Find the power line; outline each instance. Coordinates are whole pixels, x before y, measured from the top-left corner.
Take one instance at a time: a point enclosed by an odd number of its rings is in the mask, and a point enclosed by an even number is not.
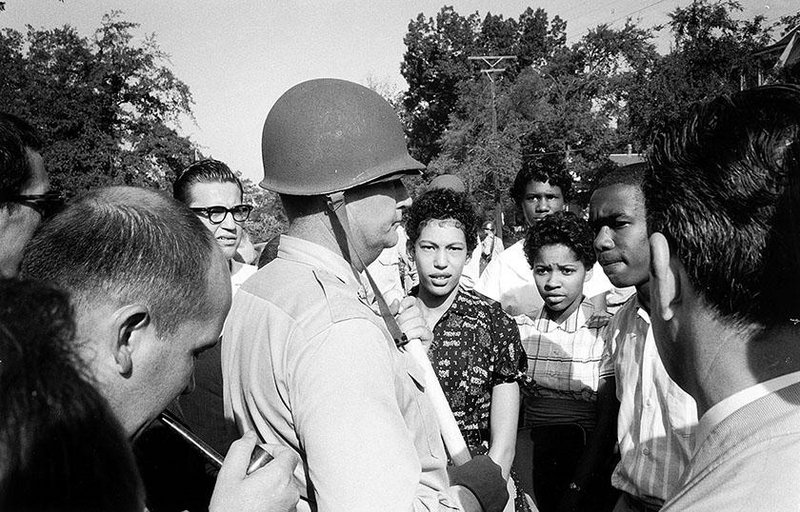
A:
[[[610,25],[622,19],[630,17],[633,15],[648,9],[656,5],[663,3],[668,0],[659,0],[646,6],[619,17],[609,22],[609,26]]]
[[[653,7],[662,3],[666,2],[668,0],[658,0],[647,5],[624,14],[607,22],[603,23],[610,26],[620,20],[629,18],[634,15],[649,9]],[[587,25],[584,28],[584,33],[580,34],[581,35],[576,34],[571,40],[566,41],[567,45],[577,42],[591,27]]]

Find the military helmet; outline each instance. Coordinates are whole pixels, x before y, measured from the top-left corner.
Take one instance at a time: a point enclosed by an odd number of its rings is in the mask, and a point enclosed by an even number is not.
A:
[[[425,167],[408,154],[402,125],[390,104],[374,91],[354,83],[337,79],[315,79],[298,84],[282,95],[270,111],[264,125],[262,137],[262,154],[264,169],[264,178],[260,184],[263,188],[284,194],[307,196],[329,194],[403,174],[416,174]]]

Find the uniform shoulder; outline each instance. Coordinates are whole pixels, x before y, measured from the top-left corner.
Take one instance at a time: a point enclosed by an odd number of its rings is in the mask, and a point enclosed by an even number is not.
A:
[[[295,320],[309,327],[317,323],[324,325],[354,318],[370,318],[371,310],[359,300],[357,289],[344,279],[325,269],[287,260],[276,259],[258,272],[242,286],[241,291],[246,292],[240,300],[246,300],[247,294],[270,303]]]

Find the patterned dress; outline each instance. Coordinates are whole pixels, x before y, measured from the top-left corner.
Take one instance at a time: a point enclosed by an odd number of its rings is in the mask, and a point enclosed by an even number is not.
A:
[[[490,430],[489,420],[492,389],[498,384],[516,382],[524,384],[527,363],[515,321],[503,311],[500,304],[474,291],[460,287],[453,303],[434,327],[434,340],[429,349],[428,354],[461,431],[472,455],[488,453]],[[514,506],[517,511],[529,511],[521,486],[512,473],[517,489]]]

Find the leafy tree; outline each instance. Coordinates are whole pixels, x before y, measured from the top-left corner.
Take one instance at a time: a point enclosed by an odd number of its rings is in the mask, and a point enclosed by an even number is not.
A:
[[[70,195],[93,187],[114,184],[143,185],[166,187],[180,170],[194,159],[195,149],[190,141],[176,132],[179,117],[191,115],[192,98],[188,87],[164,64],[166,56],[159,48],[153,36],[146,37],[142,42],[135,42],[133,32],[139,25],[121,20],[118,11],[105,16],[100,27],[91,39],[79,35],[74,28],[38,29],[29,26],[25,35],[8,28],[0,33],[0,109],[21,115],[41,130],[45,139],[45,161],[54,186]]]
[[[261,188],[247,179],[242,179],[244,190],[245,201],[255,206],[252,213],[245,225],[245,229],[249,234],[253,243],[266,242],[274,236],[286,232],[288,228],[288,221],[279,198],[278,194]]]
[[[488,13],[481,22],[477,12],[466,17],[459,15],[452,7],[444,6],[433,20],[421,14],[410,22],[404,41],[408,47],[400,70],[409,86],[403,102],[412,154],[426,164],[442,150],[442,136],[448,128],[450,117],[459,106],[459,92],[465,84],[478,78],[478,68],[467,59],[472,55],[517,55],[520,59],[507,65],[506,79],[513,81],[520,72],[534,63],[539,64],[549,61],[566,43],[566,23],[556,16],[550,22],[545,11],[527,9],[518,20]]]
[[[453,7],[443,7],[434,20],[421,14],[409,23],[409,28],[404,40],[407,48],[401,67],[401,72],[410,87],[403,101],[412,154],[426,164],[439,150],[439,138],[447,126],[450,114],[458,99],[457,88],[461,82],[473,76],[473,69],[468,57],[474,47],[478,24],[477,13],[465,18],[454,11]]]
[[[693,103],[724,93],[732,93],[740,89],[742,80],[753,73],[756,63],[751,53],[771,42],[771,31],[763,16],[757,16],[752,20],[738,20],[734,15],[742,10],[741,5],[735,0],[694,0],[689,6],[676,8],[670,15],[669,25],[674,41],[674,51],[657,61],[650,72],[641,73],[629,86],[628,118],[631,138],[637,140],[640,147],[646,146],[655,134],[665,126],[681,118]]]
[[[800,9],[796,13],[783,16],[775,23],[775,27],[781,28],[781,36],[784,36],[790,32],[794,28],[800,25]]]
[[[491,89],[486,79],[470,79],[459,84],[457,89],[458,101],[452,109],[446,131],[439,138],[440,152],[430,163],[428,174],[452,173],[463,179],[488,215],[495,207],[495,178],[502,201],[501,207],[507,220],[514,224],[516,211],[507,194],[516,174],[523,165],[550,167],[556,165],[565,166],[581,183],[589,183],[596,168],[606,160],[608,153],[621,145],[616,125],[624,114],[625,97],[624,88],[628,76],[649,68],[656,56],[651,33],[629,22],[619,30],[600,25],[571,47],[565,46],[565,24],[556,16],[550,23],[545,11],[527,9],[516,24],[516,48],[525,50],[518,60],[527,63],[524,67],[508,69],[496,83],[497,132],[495,136],[491,111]],[[495,26],[502,21],[488,15],[486,20],[495,25],[493,35],[501,31]],[[576,199],[580,204],[586,200],[584,186]]]

